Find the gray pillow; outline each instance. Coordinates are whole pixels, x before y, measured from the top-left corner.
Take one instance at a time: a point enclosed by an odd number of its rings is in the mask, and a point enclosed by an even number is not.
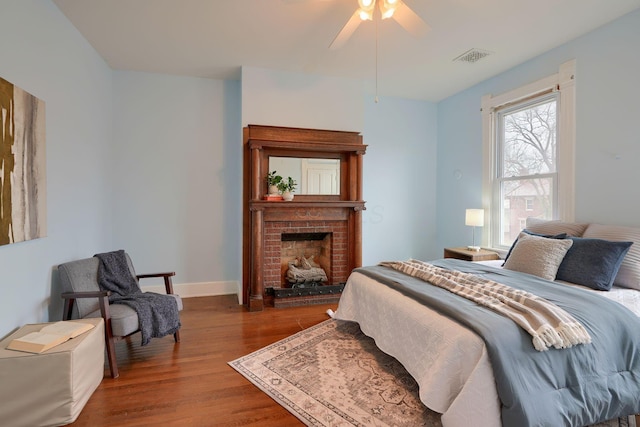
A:
[[[594,224],[590,224],[582,237],[603,239],[611,241],[621,241],[625,242],[630,241],[634,243],[631,247],[621,263],[618,273],[614,282],[615,285],[640,290],[640,228],[636,227],[630,227]]]
[[[633,242],[616,242],[599,239],[570,237],[573,244],[566,254],[557,271],[556,279],[587,286],[596,290],[607,291],[611,289],[621,264]]]
[[[534,235],[547,238],[560,239],[564,239],[568,236],[567,235],[566,233],[562,233],[554,235],[544,234],[540,234],[529,231],[531,230],[523,229],[520,233],[525,233],[530,235]],[[516,239],[511,246],[504,259],[505,263],[509,257],[514,247],[518,240],[518,238],[516,238]],[[503,267],[504,265],[504,261],[502,265]]]
[[[551,239],[528,234],[524,233],[520,233],[518,240],[513,249],[510,256],[504,265],[505,269],[517,271],[534,275],[552,281],[555,279],[557,271],[565,255],[574,242],[568,239]]]

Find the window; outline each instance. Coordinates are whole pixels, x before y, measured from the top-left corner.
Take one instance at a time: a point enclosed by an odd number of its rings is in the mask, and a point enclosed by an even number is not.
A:
[[[525,210],[528,211],[532,211],[534,210],[533,205],[534,199],[532,198],[526,198],[525,201]]]
[[[520,230],[520,218],[530,216],[546,219],[553,219],[557,205],[556,183],[557,179],[556,161],[557,121],[557,104],[558,92],[553,92],[535,97],[495,111],[497,167],[494,182],[494,193],[499,194],[501,205],[508,206],[498,213],[502,219],[500,223],[500,230],[496,236],[499,246],[509,246],[517,237]],[[541,208],[534,212],[534,199]]]
[[[502,95],[482,97],[484,162],[483,195],[488,204],[489,219],[486,236],[489,246],[499,250],[508,248],[522,229],[527,217],[550,219],[560,218],[569,221],[573,221],[574,197],[574,81],[574,60],[562,65],[559,73]]]

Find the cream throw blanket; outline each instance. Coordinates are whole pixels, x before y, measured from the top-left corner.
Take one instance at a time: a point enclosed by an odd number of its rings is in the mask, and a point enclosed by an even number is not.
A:
[[[533,294],[504,285],[472,274],[444,269],[425,262],[412,259],[408,261],[382,262],[381,266],[389,267],[425,281],[487,307],[513,320],[533,337],[533,344],[536,350],[544,351],[552,347],[559,349],[571,347],[578,344],[586,344],[591,342],[591,338],[584,326],[563,309],[548,301]]]

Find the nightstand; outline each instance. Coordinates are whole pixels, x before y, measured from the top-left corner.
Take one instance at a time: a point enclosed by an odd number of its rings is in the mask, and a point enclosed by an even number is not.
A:
[[[464,260],[469,261],[479,261],[494,260],[498,260],[499,258],[498,254],[492,251],[481,249],[478,251],[470,250],[466,247],[457,247],[453,248],[444,248],[444,258],[452,258]]]

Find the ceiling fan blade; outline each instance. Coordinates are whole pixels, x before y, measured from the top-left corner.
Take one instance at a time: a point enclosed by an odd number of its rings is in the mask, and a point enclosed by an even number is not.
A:
[[[332,0],[280,0],[284,3],[294,4],[297,3],[306,3],[317,2],[330,1],[334,1]]]
[[[344,45],[344,44],[351,36],[360,24],[361,20],[358,8],[337,35],[332,42],[329,47],[334,50],[338,49]]]
[[[424,37],[430,29],[429,25],[409,7],[403,2],[399,0],[399,4],[393,15],[393,17],[401,26],[415,37],[418,38]]]

